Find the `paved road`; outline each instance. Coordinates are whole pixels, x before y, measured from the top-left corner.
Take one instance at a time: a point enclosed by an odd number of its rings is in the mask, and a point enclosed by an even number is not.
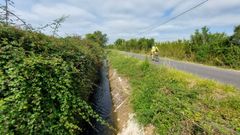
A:
[[[198,64],[186,62],[178,61],[166,58],[160,58],[159,62],[152,62],[155,64],[160,64],[169,66],[177,69],[191,73],[208,79],[212,79],[226,84],[230,84],[240,88],[240,71],[224,69],[211,66],[209,66]],[[123,53],[130,56],[144,60],[146,57],[146,55],[138,54],[127,52],[121,52]]]

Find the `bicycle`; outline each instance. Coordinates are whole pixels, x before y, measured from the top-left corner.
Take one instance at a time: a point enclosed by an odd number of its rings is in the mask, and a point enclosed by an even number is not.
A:
[[[155,52],[151,53],[151,55],[152,61],[159,62],[159,56],[158,52]]]

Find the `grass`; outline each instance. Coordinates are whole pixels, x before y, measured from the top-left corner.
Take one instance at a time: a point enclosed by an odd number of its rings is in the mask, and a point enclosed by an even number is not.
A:
[[[156,128],[156,132],[160,134],[240,134],[240,93],[235,87],[220,84],[211,80],[201,79],[193,75],[165,67],[161,67],[151,64],[147,61],[141,61],[137,59],[128,57],[118,53],[117,51],[111,51],[109,54],[109,58],[111,66],[116,69],[121,74],[129,78],[132,89],[131,99],[136,116],[138,121],[144,125],[153,124]]]

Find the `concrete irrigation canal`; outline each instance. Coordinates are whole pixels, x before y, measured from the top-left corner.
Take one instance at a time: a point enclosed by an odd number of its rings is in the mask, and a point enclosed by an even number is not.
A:
[[[105,60],[103,61],[103,65],[101,68],[100,73],[99,71],[100,79],[99,85],[96,90],[96,91],[93,95],[93,109],[106,121],[111,125],[114,127],[113,117],[112,110],[112,105],[113,107],[112,100],[110,90],[110,86],[108,76],[108,68],[107,61]],[[115,132],[108,127],[98,122],[94,121],[93,120],[94,125],[93,126],[90,130],[88,134],[91,135],[111,135]]]
[[[100,81],[95,93],[94,93],[92,98],[93,106],[94,110],[106,121],[113,127],[111,128],[105,126],[98,122],[94,121],[92,122],[93,124],[88,131],[87,135],[116,135],[114,134],[123,135],[128,135],[132,134],[137,135],[152,135],[154,131],[154,127],[150,125],[144,128],[138,124],[134,116],[135,116],[130,101],[131,88],[127,79],[119,75],[116,70],[108,67],[108,62],[105,60],[101,69],[99,73],[100,77]]]

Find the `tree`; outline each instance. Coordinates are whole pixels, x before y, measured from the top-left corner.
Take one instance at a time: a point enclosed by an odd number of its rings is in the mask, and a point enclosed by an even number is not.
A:
[[[239,25],[235,27],[234,32],[234,33],[230,38],[231,43],[235,44],[240,45],[240,25]]]
[[[191,42],[196,45],[204,45],[208,44],[209,40],[209,36],[212,34],[209,32],[209,28],[205,26],[201,28],[201,31],[198,30],[198,28],[192,36],[191,34]]]
[[[118,39],[113,43],[118,46],[122,45],[125,41],[124,39]]]
[[[13,7],[14,3],[12,0],[4,0],[4,5],[0,5],[1,11],[2,9],[1,14],[1,22],[3,22],[7,25],[11,24],[12,22],[12,18],[11,20],[10,15],[11,15],[14,13],[10,11],[10,6]]]
[[[104,34],[100,31],[96,31],[92,34],[88,34],[86,35],[86,39],[91,40],[97,43],[101,46],[103,47],[106,46],[107,40],[108,42],[107,34]]]
[[[33,27],[21,18],[10,9],[10,7],[14,8],[14,2],[11,0],[4,0],[5,5],[0,4],[0,22],[7,25],[14,25],[20,27],[22,27],[28,30],[33,30]]]
[[[44,25],[44,26],[36,28],[40,33],[41,31],[46,29],[49,28],[51,29],[53,37],[54,36],[58,36],[57,31],[58,33],[60,26],[61,28],[62,23],[66,21],[66,20],[69,16],[62,15],[62,16],[52,21],[54,22],[47,24]]]
[[[64,15],[59,18],[55,19],[52,23],[44,25],[43,27],[37,28],[36,29],[31,26],[31,24],[29,24],[23,19],[16,14],[9,8],[14,8],[14,4],[13,0],[4,0],[4,5],[0,4],[0,23],[7,25],[13,25],[19,27],[25,28],[27,30],[34,30],[40,32],[46,28],[49,27],[52,29],[53,36],[56,36],[59,29],[61,25],[66,19],[69,16],[64,16]]]
[[[57,36],[57,31],[58,33],[59,29],[64,21],[69,17],[67,16],[62,16],[59,18],[54,20],[52,24],[52,28],[51,26],[52,30],[52,32],[53,36]]]
[[[9,16],[10,12],[9,9],[9,5],[13,6],[11,5],[15,4],[10,0],[5,0],[5,8],[4,6],[5,10],[5,16],[4,14],[5,18],[5,22],[8,26],[9,20]]]

